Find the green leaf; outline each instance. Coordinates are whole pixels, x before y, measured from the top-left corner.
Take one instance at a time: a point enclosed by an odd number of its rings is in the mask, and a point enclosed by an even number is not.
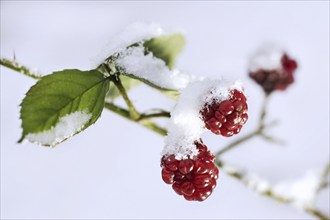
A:
[[[123,85],[123,86],[126,90],[127,91],[136,86],[140,84],[140,81],[130,78],[129,77],[124,75],[121,75],[119,76]],[[119,95],[120,97],[120,93],[117,88],[117,87],[113,85],[114,86],[110,86],[110,87],[106,96],[106,97],[112,101],[118,97]]]
[[[103,74],[96,70],[86,71],[82,71],[75,69],[61,71],[42,77],[28,92],[21,105],[21,114],[23,133],[20,142],[25,138],[32,142],[36,142],[45,146],[53,146],[63,141],[86,128],[95,122],[100,116],[104,106],[105,98],[109,85],[109,80],[105,78]]]
[[[185,42],[184,36],[183,35],[179,33],[174,33],[176,34],[167,35],[163,35],[159,37],[153,38],[147,41],[145,41],[144,45],[148,50],[152,52],[154,56],[160,59],[164,60],[167,66],[171,69],[174,67],[176,58],[177,56],[182,50],[184,46]]]

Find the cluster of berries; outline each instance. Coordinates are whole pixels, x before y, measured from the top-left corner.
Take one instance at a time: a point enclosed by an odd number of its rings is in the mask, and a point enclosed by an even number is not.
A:
[[[187,201],[203,201],[210,196],[216,185],[216,181],[218,177],[219,170],[214,163],[215,157],[207,148],[207,146],[203,144],[202,140],[199,140],[194,143],[198,151],[198,155],[194,157],[180,160],[176,159],[174,155],[166,155],[161,158],[162,178],[165,183],[171,184],[173,189],[177,194],[182,195]],[[248,107],[246,102],[246,98],[243,92],[235,89],[230,91],[229,99],[218,101],[214,100],[213,102],[204,106],[200,113],[205,124],[205,127],[215,134],[229,137],[240,132],[241,128],[246,122],[248,118],[247,111]]]

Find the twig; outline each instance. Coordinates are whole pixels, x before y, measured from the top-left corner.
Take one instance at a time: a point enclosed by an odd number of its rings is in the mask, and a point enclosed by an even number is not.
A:
[[[4,66],[17,72],[19,72],[25,75],[35,79],[39,79],[43,76],[41,76],[33,72],[26,67],[17,63],[18,62],[14,61],[4,58],[1,58],[0,61],[0,65]]]
[[[260,129],[255,129],[257,130],[253,131],[250,133],[231,143],[215,153],[215,156],[218,157],[228,151],[236,147],[240,144],[260,134]]]
[[[271,137],[264,134],[263,133],[266,127],[268,127],[269,126],[264,123],[267,111],[267,106],[269,98],[269,95],[265,95],[262,105],[262,109],[261,110],[259,119],[259,123],[256,129],[248,134],[244,136],[229,144],[222,149],[215,153],[216,157],[218,157],[223,154],[235,148],[240,145],[240,144],[253,138],[253,137],[260,136],[264,137],[267,140],[271,140]]]
[[[322,173],[321,176],[321,181],[319,186],[317,190],[317,194],[318,193],[323,189],[325,188],[329,185],[329,181],[330,167],[330,161],[329,161],[324,168]]]
[[[281,145],[285,145],[285,141],[281,139],[275,138],[272,136],[268,135],[263,132],[262,132],[258,135],[267,141],[275,144]]]
[[[290,204],[294,202],[291,198],[288,198],[282,195],[277,194],[272,188],[268,187],[258,188],[254,182],[249,177],[249,173],[248,175],[245,171],[239,170],[235,168],[230,167],[224,164],[222,160],[220,163],[220,160],[216,160],[216,163],[218,167],[222,168],[223,171],[228,175],[238,180],[248,187],[252,189],[254,191],[260,194],[285,204]],[[321,220],[329,220],[329,216],[321,212],[321,211],[314,207],[303,207],[304,211],[316,217]]]
[[[167,130],[163,128],[162,128],[155,123],[149,120],[144,120],[136,121],[135,119],[131,118],[129,111],[116,105],[115,104],[106,102],[105,104],[105,108],[131,121],[132,121],[136,122],[145,127],[163,136],[167,135]]]
[[[129,113],[131,118],[132,119],[136,120],[140,118],[140,113],[138,112],[129,98],[126,92],[126,90],[123,86],[121,82],[120,78],[115,75],[112,75],[110,78],[110,79],[115,85],[118,89],[126,103],[129,109]]]
[[[307,207],[303,209],[305,210],[305,211],[310,214],[316,217],[321,220],[330,220],[330,217],[323,213],[319,210],[314,208]]]
[[[138,121],[152,118],[163,117],[169,118],[170,117],[170,113],[166,111],[161,111],[161,112],[146,114],[141,114],[139,119],[138,120]]]
[[[264,124],[264,121],[266,117],[267,112],[267,108],[269,99],[269,95],[267,94],[265,94],[262,105],[261,112],[260,111],[259,126],[260,126]]]

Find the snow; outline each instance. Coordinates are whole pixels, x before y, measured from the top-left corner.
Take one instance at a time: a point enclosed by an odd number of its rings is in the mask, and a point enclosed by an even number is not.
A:
[[[223,165],[222,170],[226,173],[230,175],[233,175],[238,174],[242,176],[242,181],[251,189],[255,191],[260,193],[264,193],[270,190],[271,190],[269,182],[257,174],[253,173],[245,173],[231,166],[227,165]]]
[[[166,89],[176,90],[184,88],[190,82],[197,79],[197,78],[178,70],[170,70],[166,65],[164,61],[158,58],[154,57],[152,53],[144,54],[143,42],[152,38],[163,35],[173,33],[171,32],[166,32],[156,23],[147,24],[138,22],[132,24],[122,31],[114,36],[103,50],[97,57],[93,59],[93,63],[97,66],[106,60],[109,56],[114,55],[119,58],[115,60],[117,66],[129,74],[135,75],[137,77],[146,80],[159,87]],[[128,48],[126,47],[137,43],[142,45]]]
[[[53,146],[72,136],[81,130],[86,123],[92,118],[92,114],[90,114],[86,112],[81,111],[77,111],[66,115],[62,117],[56,125],[45,131],[37,133],[31,133],[26,136],[26,139],[30,141],[31,142],[35,142],[39,144],[49,146]]]
[[[197,155],[198,151],[194,143],[196,141],[200,139],[205,130],[203,121],[200,115],[200,111],[203,109],[205,104],[211,103],[214,101],[221,101],[230,98],[230,90],[235,89],[242,91],[242,87],[240,83],[232,83],[222,80],[205,79],[199,81],[191,82],[186,88],[182,90],[180,96],[176,105],[172,111],[170,121],[168,125],[168,134],[165,139],[165,147],[161,155],[167,155],[174,154],[177,159],[183,159],[189,157],[187,156],[193,157]]]
[[[313,207],[314,205],[317,194],[317,191],[322,180],[321,175],[317,172],[313,171],[309,171],[301,178],[296,180],[283,182],[276,185],[273,188],[274,193],[285,196],[290,199],[292,200],[292,202],[296,207],[300,208],[309,207]]]
[[[165,33],[160,26],[156,24],[147,25],[142,23],[135,23],[127,28],[121,33],[116,35],[100,56],[98,64],[102,62],[111,55],[116,54],[115,64],[126,74],[135,76],[137,78],[147,81],[156,86],[164,89],[177,90],[181,92],[178,102],[171,113],[171,118],[168,127],[168,135],[165,139],[165,147],[162,154],[175,154],[178,159],[197,156],[198,152],[194,142],[199,140],[205,129],[203,120],[201,119],[200,112],[205,105],[214,101],[221,101],[229,98],[231,89],[237,89],[242,91],[242,87],[240,83],[232,83],[217,79],[208,79],[198,78],[192,75],[187,74],[176,69],[170,70],[162,59],[156,57],[151,53],[146,54],[142,42]],[[138,42],[138,46],[127,48],[129,46]]]
[[[305,208],[314,207],[318,189],[321,183],[322,179],[320,173],[313,171],[309,171],[300,179],[284,181],[276,184],[272,186],[268,181],[256,174],[250,173],[244,174],[242,177],[243,182],[245,182],[248,187],[253,190],[260,193],[265,193],[269,191],[276,196],[290,201],[295,207],[303,209]],[[224,171],[230,174],[240,173],[241,172],[232,167],[224,166]]]
[[[144,54],[144,47],[142,46],[132,47],[120,53],[119,57],[116,61],[117,66],[121,68],[127,73],[146,80],[159,87],[166,89],[176,90],[181,89],[186,87],[188,83],[197,79],[194,76],[180,72],[179,70],[170,70],[166,65],[164,61],[156,57],[154,57],[152,53]]]
[[[260,193],[264,193],[270,190],[270,186],[269,182],[258,175],[256,174],[249,174],[242,180],[246,182],[246,183],[249,188]]]
[[[281,59],[284,54],[284,50],[279,46],[274,44],[265,44],[257,50],[252,56],[250,60],[249,67],[249,71],[253,72],[261,69],[264,70],[276,70],[281,68]]]
[[[164,30],[160,26],[160,25],[155,23],[147,24],[141,22],[137,22],[130,25],[125,29],[121,32],[116,34],[110,39],[108,44],[104,48],[99,55],[92,60],[93,65],[97,66],[110,56],[117,53],[124,51],[126,47],[139,42],[150,39],[157,36],[164,34]]]

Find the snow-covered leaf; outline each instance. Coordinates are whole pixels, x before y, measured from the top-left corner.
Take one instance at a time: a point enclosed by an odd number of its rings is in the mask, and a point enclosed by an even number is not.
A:
[[[86,71],[82,71],[75,69],[53,72],[52,74],[42,77],[28,92],[21,105],[21,115],[23,132],[21,140],[25,139],[46,146],[53,146],[63,141],[94,123],[100,116],[104,106],[105,96],[107,92],[109,84],[109,80],[104,77],[101,73],[96,70]]]
[[[176,58],[177,56],[182,50],[184,46],[185,42],[184,36],[182,34],[178,33],[168,35],[164,35],[150,39],[150,40],[145,41],[144,46],[147,50],[152,52],[154,56],[158,58],[163,60],[170,69],[174,68]]]
[[[115,61],[115,64],[121,73],[130,77],[141,81],[148,85],[160,90],[178,90],[186,87],[188,83],[196,78],[193,76],[175,69],[171,71],[166,64],[162,59],[156,57],[151,53],[146,53],[145,48],[141,45],[137,46],[133,46],[122,52],[118,56]]]
[[[174,67],[175,61],[177,56],[182,50],[185,42],[182,34],[176,33],[175,34],[163,35],[151,38],[151,39],[144,42],[145,52],[152,52],[152,56],[153,56],[165,62],[165,65],[170,69]],[[169,90],[155,84],[141,77],[132,74],[126,73],[128,75],[122,75],[121,80],[127,91],[134,87],[140,84],[139,81],[141,81],[149,85],[166,93],[171,97],[177,97],[177,92],[175,91]],[[111,86],[107,94],[107,98],[113,100],[119,96],[119,92],[115,86]],[[135,47],[139,45],[139,43],[131,44],[127,49],[129,50],[130,47]]]

